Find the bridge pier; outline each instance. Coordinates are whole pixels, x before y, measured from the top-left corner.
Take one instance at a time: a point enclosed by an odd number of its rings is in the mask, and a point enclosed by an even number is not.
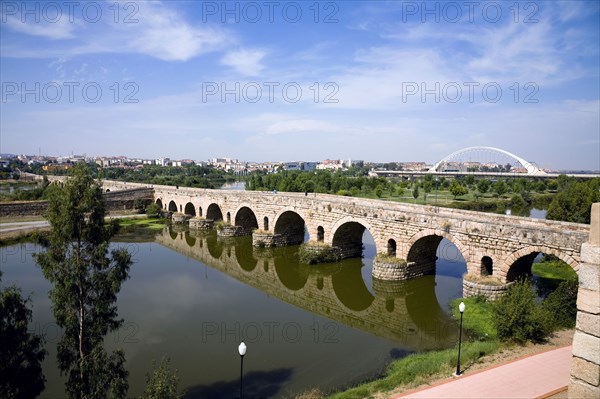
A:
[[[254,247],[261,248],[282,247],[287,245],[288,240],[286,238],[284,234],[275,234],[267,232],[259,232],[255,231],[252,235],[252,244]]]
[[[193,218],[189,220],[189,225],[190,229],[200,230],[205,231],[212,229],[214,226],[214,220],[198,218]]]
[[[395,281],[406,280],[422,276],[435,274],[436,270],[436,257],[432,258],[425,258],[419,261],[407,262],[402,259],[383,259],[379,257],[374,259],[372,275],[376,279],[390,281]]]
[[[236,226],[223,224],[217,226],[217,235],[221,237],[231,237],[248,236],[252,235],[252,228],[247,228],[240,226]]]

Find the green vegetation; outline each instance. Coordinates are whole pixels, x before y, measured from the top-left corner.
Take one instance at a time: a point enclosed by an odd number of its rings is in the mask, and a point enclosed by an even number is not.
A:
[[[407,264],[406,260],[397,257],[382,253],[378,253],[374,260],[374,261],[383,263],[392,264],[402,265],[403,266]]]
[[[105,225],[105,203],[101,188],[85,164],[78,164],[73,170],[72,178],[62,187],[54,185],[49,197],[48,217],[51,227],[45,251],[34,255],[35,260],[40,266],[45,277],[52,285],[49,294],[56,323],[64,332],[57,345],[57,357],[59,369],[67,375],[66,392],[70,398],[124,398],[128,390],[127,373],[124,367],[125,359],[123,350],[117,350],[109,354],[104,350],[104,339],[106,334],[119,328],[124,321],[117,318],[116,298],[122,283],[128,278],[131,256],[124,248],[112,250],[109,256],[109,242],[117,230],[118,224]]]
[[[118,222],[121,227],[126,228],[134,226],[136,227],[152,229],[160,230],[169,222],[165,219],[159,219],[147,217],[145,218],[127,218],[119,219]]]
[[[273,174],[255,172],[246,177],[246,189],[259,191],[304,192],[324,193],[411,203],[421,203],[470,210],[503,213],[510,208],[513,216],[528,216],[532,208],[547,209],[554,200],[556,208],[562,211],[549,211],[549,218],[568,221],[589,222],[589,211],[592,201],[600,201],[600,179],[593,179],[580,182],[576,179],[560,176],[556,179],[543,179],[526,177],[491,180],[482,178],[478,179],[471,175],[452,178],[425,176],[419,179],[411,180],[396,178],[366,177],[364,168],[351,168],[350,170],[334,172],[321,170],[315,172],[283,171]],[[567,194],[560,196],[561,190],[567,190]]]
[[[140,397],[140,399],[179,399],[183,397],[183,394],[179,393],[177,388],[179,383],[178,370],[171,371],[169,358],[164,357],[157,368],[156,361],[153,361],[153,371],[146,374],[146,387],[143,394]]]
[[[553,331],[563,328],[572,328],[575,324],[577,285],[572,281],[565,281],[541,303],[538,299],[529,279],[515,283],[503,297],[497,301],[489,301],[482,297],[474,297],[454,300],[451,305],[453,317],[457,322],[460,318],[459,305],[462,301],[466,305],[463,317],[463,329],[464,337],[461,354],[461,363],[466,366],[475,363],[482,357],[517,344],[521,344],[527,341],[541,342]],[[358,385],[342,392],[332,394],[327,398],[336,399],[354,399],[371,397],[379,392],[385,392],[401,386],[407,389],[428,382],[436,378],[450,375],[456,366],[457,356],[457,348],[413,354],[391,363],[379,378]]]
[[[0,193],[0,201],[33,201],[37,200],[46,199],[49,185],[48,179],[44,175],[43,181],[37,184],[28,182],[29,183],[20,183],[19,186],[23,187],[27,187],[30,189],[17,189],[10,193]]]
[[[532,272],[533,274],[546,279],[557,280],[562,280],[577,281],[577,275],[573,268],[556,257],[545,255],[540,262],[534,263],[532,267]]]
[[[551,331],[548,315],[537,301],[537,293],[529,280],[522,280],[514,283],[509,289],[507,293],[494,303],[493,309],[493,313],[498,336],[502,340],[511,341],[522,344],[528,341],[539,342],[543,342]]]
[[[20,289],[15,286],[11,286],[0,290],[0,398],[33,398],[38,396],[43,390],[45,386],[45,379],[42,372],[41,364],[47,353],[43,348],[43,337],[28,331],[28,325],[32,319],[32,311],[28,305],[29,300],[22,297]],[[0,283],[2,275],[0,270]]]
[[[562,282],[543,302],[539,301],[534,287],[529,279],[517,281],[511,286],[506,294],[493,304],[493,310],[495,325],[500,339],[522,344],[528,341],[537,342],[544,342],[549,334],[558,329],[574,326],[576,313],[577,282],[571,280]]]
[[[553,220],[559,220],[578,223],[590,224],[590,215],[592,203],[600,201],[600,179],[594,179],[582,182],[578,182],[576,179],[563,176],[559,176],[558,185],[560,191],[556,195],[553,199],[548,209],[547,218]]]
[[[340,260],[338,253],[334,251],[332,247],[326,244],[321,243],[319,244],[311,243],[309,244],[305,243],[300,246],[299,253],[299,259],[301,263],[308,264],[330,263],[335,262]]]
[[[483,341],[494,340],[498,338],[494,322],[493,307],[493,302],[489,301],[483,297],[470,297],[468,298],[459,298],[452,301],[452,312],[453,316],[457,321],[460,317],[460,313],[458,307],[461,302],[465,302],[465,316],[463,319],[464,334],[472,339]]]
[[[415,386],[429,381],[432,377],[444,375],[449,376],[456,367],[457,355],[457,350],[453,348],[444,350],[413,354],[392,363],[387,368],[382,378],[359,385],[346,391],[328,396],[332,399],[362,399],[372,397],[376,392],[389,391],[399,386],[406,385]],[[474,342],[463,342],[461,350],[461,363],[465,365],[474,363],[483,356],[493,353],[499,349],[498,341],[476,341]]]

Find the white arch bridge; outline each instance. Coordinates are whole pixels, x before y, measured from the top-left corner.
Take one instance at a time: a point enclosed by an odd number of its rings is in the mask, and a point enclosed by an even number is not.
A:
[[[500,156],[511,160],[517,163],[526,170],[526,175],[531,176],[545,176],[546,172],[542,170],[534,164],[525,160],[518,156],[509,152],[495,147],[479,146],[474,146],[461,149],[452,153],[441,160],[431,167],[428,172],[432,173],[443,172],[443,168],[447,165],[452,162],[464,161],[464,156],[475,157],[475,159],[480,159],[481,155],[496,156]]]

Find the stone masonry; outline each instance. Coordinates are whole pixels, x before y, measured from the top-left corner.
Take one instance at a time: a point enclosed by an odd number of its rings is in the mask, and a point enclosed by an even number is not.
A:
[[[288,217],[290,212],[297,214],[300,221],[304,221],[311,241],[317,241],[318,231],[323,232],[323,241],[332,246],[334,241],[345,242],[342,233],[352,239],[358,236],[357,229],[367,229],[373,236],[378,253],[385,252],[391,239],[397,243],[396,256],[409,262],[421,262],[435,257],[435,246],[429,245],[445,238],[454,243],[466,261],[469,274],[482,275],[482,259],[486,257],[492,260],[492,275],[502,282],[508,282],[508,272],[519,259],[540,252],[557,256],[578,271],[581,260],[581,244],[587,241],[589,234],[589,225],[510,216],[429,206],[321,194],[287,193],[212,190],[109,181],[104,181],[104,189],[118,190],[150,186],[154,191],[154,200],[166,210],[175,208],[179,213],[189,208],[200,219],[206,218],[208,208],[218,207],[224,218],[235,224],[237,213],[251,211],[261,226],[269,226],[268,232],[295,231],[292,227],[284,225],[295,219]]]
[[[576,330],[573,340],[573,346],[570,383],[568,389],[568,397],[573,399],[588,398],[600,398],[600,203],[595,203],[592,207],[591,227],[588,241],[581,246],[581,263],[578,270],[579,284],[577,303],[577,311]]]

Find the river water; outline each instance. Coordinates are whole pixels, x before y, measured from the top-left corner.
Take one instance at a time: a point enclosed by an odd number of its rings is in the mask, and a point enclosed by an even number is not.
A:
[[[119,316],[125,320],[124,327],[106,337],[107,349],[123,348],[126,354],[130,385],[129,396],[139,396],[145,384],[145,374],[151,367],[152,361],[169,355],[173,367],[179,369],[180,387],[186,390],[188,398],[232,398],[238,396],[240,364],[237,346],[243,338],[248,347],[244,362],[244,389],[247,397],[285,397],[316,387],[326,391],[347,386],[378,374],[388,362],[414,352],[454,346],[457,336],[456,326],[449,317],[449,302],[462,294],[462,275],[467,268],[457,249],[445,240],[438,247],[437,274],[404,282],[383,284],[371,280],[371,271],[375,250],[372,238],[367,231],[362,241],[365,245],[364,258],[347,260],[333,264],[313,266],[299,264],[296,247],[274,249],[252,249],[250,238],[222,239],[214,234],[193,234],[186,230],[166,227],[157,233],[137,231],[121,238],[113,246],[126,246],[133,255],[134,263],[118,297]],[[41,249],[33,244],[20,244],[1,248],[2,286],[15,284],[31,297],[34,318],[29,330],[44,334],[49,352],[43,366],[47,382],[42,398],[64,398],[64,381],[56,369],[56,343],[61,333],[54,323],[47,294],[50,286],[32,259],[32,254]]]

